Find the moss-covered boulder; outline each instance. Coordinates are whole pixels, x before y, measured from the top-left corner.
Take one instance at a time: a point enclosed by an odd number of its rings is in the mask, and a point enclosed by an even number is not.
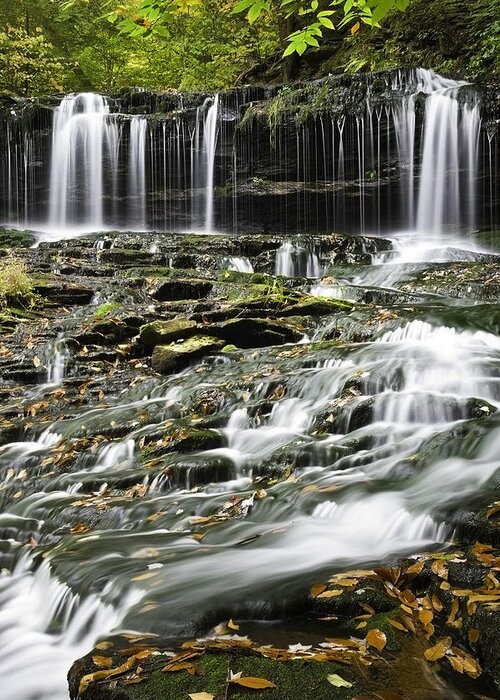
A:
[[[202,335],[196,335],[185,341],[168,345],[157,345],[154,350],[152,356],[152,366],[153,370],[162,374],[167,374],[179,371],[185,368],[192,362],[198,360],[205,355],[220,350],[225,345],[224,341],[218,339],[210,336]]]
[[[140,330],[140,338],[143,344],[147,348],[154,348],[156,345],[167,344],[182,338],[187,339],[196,333],[196,323],[184,317],[165,320],[158,320],[142,326]]]

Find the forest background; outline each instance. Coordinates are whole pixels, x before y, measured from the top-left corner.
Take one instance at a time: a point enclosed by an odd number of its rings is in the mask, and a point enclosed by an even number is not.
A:
[[[218,90],[242,83],[278,83],[293,79],[318,77],[330,73],[380,70],[405,65],[419,65],[465,79],[500,79],[500,0],[307,0],[210,0],[16,0],[0,0],[0,91],[5,95],[26,96],[73,91],[115,92],[125,87],[140,86],[149,89]]]

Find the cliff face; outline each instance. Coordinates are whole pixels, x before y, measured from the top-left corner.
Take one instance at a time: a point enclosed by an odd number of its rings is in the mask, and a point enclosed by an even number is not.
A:
[[[320,80],[268,88],[239,88],[216,96],[197,93],[126,91],[107,97],[71,96],[12,102],[3,106],[0,126],[2,157],[0,215],[2,222],[30,228],[35,226],[139,229],[306,232],[323,232],[331,230],[381,232],[416,227],[426,204],[425,186],[449,202],[433,224],[439,227],[490,227],[498,217],[498,89],[494,86],[473,86],[445,79],[421,68],[366,74],[328,76]]]

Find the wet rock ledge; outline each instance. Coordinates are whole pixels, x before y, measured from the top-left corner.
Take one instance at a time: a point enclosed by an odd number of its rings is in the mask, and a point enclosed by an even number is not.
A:
[[[450,275],[439,265],[409,269],[397,285],[386,289],[350,284],[353,274],[369,265],[375,255],[391,255],[391,241],[366,237],[321,236],[293,239],[296,266],[289,277],[275,274],[277,254],[284,241],[272,235],[241,237],[110,233],[83,237],[32,247],[32,234],[0,233],[0,261],[23,260],[34,283],[28,297],[7,299],[0,310],[0,444],[14,442],[35,419],[40,423],[76,417],[83,408],[108,406],[119,393],[196,364],[202,367],[259,350],[270,375],[277,347],[281,356],[306,368],[328,358],[331,347],[371,340],[409,320],[452,322],[458,327],[494,331],[500,324],[493,305],[500,297],[500,266],[496,257],[454,263]],[[366,698],[420,700],[455,697],[495,698],[500,690],[499,626],[500,622],[500,508],[497,488],[490,489],[483,498],[443,517],[455,530],[458,545],[371,569],[325,573],[323,580],[308,582],[283,616],[271,610],[272,625],[250,619],[243,601],[234,620],[218,611],[194,621],[191,636],[120,634],[102,640],[68,672],[71,700],[238,700],[262,696],[273,700]],[[59,513],[59,527],[42,546],[101,527],[113,528],[119,521],[119,504],[140,502],[147,492],[143,474],[166,480],[171,487],[196,488],[228,476],[224,462],[205,463],[202,470],[190,452],[220,448],[226,396],[245,398],[245,380],[229,376],[224,387],[194,392],[189,402],[139,440],[140,473],[130,469],[107,475],[105,490],[97,474],[84,495]],[[32,479],[13,474],[4,496],[18,497],[32,488],[39,491],[55,470],[69,473],[77,468],[79,451],[154,422],[153,410],[123,415],[121,422],[87,426],[61,445],[56,460],[48,460]],[[413,460],[412,469],[423,468],[435,455],[454,456],[462,443],[474,445],[487,428],[499,422],[492,404],[471,398],[461,410],[461,425],[429,441]],[[370,377],[350,377],[327,412],[316,417],[312,439],[362,427],[373,419],[373,406],[366,397]],[[255,469],[252,502],[266,499],[268,485],[291,479],[301,460],[292,461],[288,453]],[[244,518],[249,506],[242,497],[192,521],[189,536],[200,543],[211,527],[225,520]],[[258,402],[247,409],[257,419],[288,391],[278,375]],[[322,280],[307,279],[304,257],[313,252],[325,272]],[[64,378],[54,378],[54,350],[64,354]],[[342,455],[352,454],[364,447],[354,439],[342,445]],[[468,302],[462,307],[444,304],[438,294]],[[252,265],[253,272],[238,272],[236,258]],[[339,292],[328,296],[310,294],[323,286]],[[26,543],[38,547],[27,530]],[[25,388],[39,385],[36,397]],[[161,518],[163,514],[152,512],[145,517]]]

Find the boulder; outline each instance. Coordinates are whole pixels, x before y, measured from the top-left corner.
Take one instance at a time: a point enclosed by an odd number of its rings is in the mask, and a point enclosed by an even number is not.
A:
[[[229,344],[242,348],[264,347],[268,346],[294,342],[298,342],[302,337],[301,333],[291,326],[278,322],[255,318],[236,318],[210,328],[209,331]]]
[[[172,301],[188,299],[201,299],[207,297],[213,289],[213,283],[203,280],[167,280],[160,283],[151,296],[159,301]]]
[[[140,339],[146,348],[153,348],[158,345],[165,345],[182,338],[186,339],[193,336],[196,332],[196,323],[184,317],[165,320],[157,320],[142,326],[140,330]]]
[[[210,336],[200,335],[196,335],[182,342],[166,345],[157,345],[154,349],[152,356],[152,366],[153,370],[162,374],[166,374],[179,371],[187,367],[190,363],[199,359],[205,355],[220,350],[224,345],[223,341]]]

